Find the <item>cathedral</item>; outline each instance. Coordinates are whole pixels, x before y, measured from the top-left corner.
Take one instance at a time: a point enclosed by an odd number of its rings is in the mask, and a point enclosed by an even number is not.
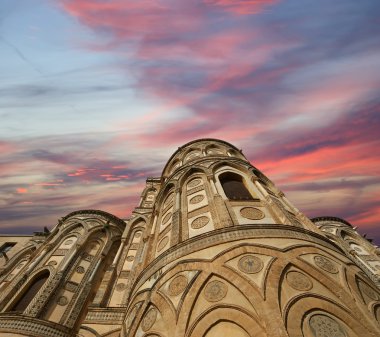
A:
[[[309,219],[294,206],[269,178],[249,163],[241,151],[227,142],[214,139],[200,139],[185,144],[172,155],[158,178],[148,178],[139,203],[127,220],[100,210],[78,210],[65,216],[50,230],[22,236],[0,235],[0,336],[15,337],[29,336],[42,337],[341,337],[380,337],[380,249],[356,232],[351,224],[343,219],[327,216]]]

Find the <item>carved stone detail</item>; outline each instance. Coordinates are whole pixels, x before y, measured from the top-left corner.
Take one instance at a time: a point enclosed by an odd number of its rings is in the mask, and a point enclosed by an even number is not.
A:
[[[293,288],[300,291],[306,291],[311,289],[313,285],[310,279],[304,274],[297,271],[289,271],[286,275],[286,279],[289,285]]]
[[[247,255],[239,259],[238,263],[238,267],[241,271],[245,273],[252,274],[257,273],[262,270],[263,266],[263,264],[262,260],[255,256],[251,255]]]
[[[205,216],[201,216],[192,221],[191,226],[191,228],[195,229],[199,229],[205,226],[209,223],[210,220],[209,217]]]
[[[134,256],[132,255],[128,256],[127,256],[126,260],[130,262],[134,260]]]
[[[228,289],[227,285],[220,281],[216,280],[209,282],[206,286],[204,290],[204,295],[207,301],[212,302],[217,302],[221,300],[226,296]]]
[[[172,296],[177,296],[183,292],[185,290],[188,283],[188,282],[187,278],[183,275],[177,275],[170,283],[168,289],[169,294]]]
[[[85,268],[83,266],[79,266],[76,268],[76,272],[80,274],[83,274],[85,272]]]
[[[317,266],[327,272],[335,274],[338,273],[338,269],[331,260],[323,256],[322,256],[319,255],[314,257],[314,261]]]
[[[68,301],[67,297],[63,296],[59,296],[61,297],[58,297],[56,301],[58,305],[65,306],[68,304]]]
[[[190,205],[191,204],[195,204],[199,203],[204,200],[204,195],[197,195],[193,197],[189,200]]]
[[[162,221],[162,225],[163,224],[167,223],[170,219],[172,215],[172,213],[170,212],[168,213],[164,216],[164,217]]]
[[[158,243],[157,247],[157,251],[159,252],[162,251],[169,241],[169,240],[168,236],[166,236]]]
[[[311,317],[309,321],[309,324],[313,334],[316,337],[346,337],[346,333],[345,333],[343,328],[340,324],[330,317],[325,315],[320,314],[316,314]]]
[[[190,188],[193,188],[201,184],[202,182],[202,180],[200,178],[196,178],[192,180],[186,185]]]
[[[157,309],[153,308],[151,308],[145,315],[142,321],[142,322],[141,326],[143,331],[147,331],[151,329],[155,322],[157,317]]]
[[[375,290],[374,290],[369,286],[366,283],[360,282],[360,288],[363,293],[373,300],[378,300],[379,298],[379,296]]]
[[[116,289],[117,291],[121,291],[125,290],[126,286],[126,284],[124,283],[119,283],[116,285]]]
[[[260,220],[264,218],[265,216],[264,212],[257,208],[251,207],[245,207],[240,210],[241,217],[242,216],[245,218],[253,220]]]

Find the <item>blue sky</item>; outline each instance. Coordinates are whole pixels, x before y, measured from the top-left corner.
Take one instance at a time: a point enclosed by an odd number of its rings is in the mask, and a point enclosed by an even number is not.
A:
[[[283,190],[294,204],[309,216],[330,215],[343,217],[380,241],[377,223],[380,213],[379,141],[380,119],[380,26],[378,1],[320,1],[156,0],[135,1],[43,0],[4,1],[0,5],[0,51],[2,58],[0,66],[0,190],[0,231],[5,232],[27,232],[55,224],[57,219],[74,210],[86,208],[102,209],[126,218],[137,202],[147,176],[159,176],[166,161],[178,146],[196,138],[212,137],[226,140],[242,149],[248,158]]]

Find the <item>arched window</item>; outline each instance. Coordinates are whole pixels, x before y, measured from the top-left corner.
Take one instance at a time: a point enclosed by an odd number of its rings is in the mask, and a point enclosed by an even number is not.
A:
[[[24,311],[35,296],[44,284],[48,278],[50,274],[47,270],[37,276],[29,286],[28,288],[19,299],[13,306],[9,311],[22,312]]]
[[[228,199],[233,200],[253,200],[252,196],[245,185],[243,179],[240,175],[228,172],[218,176],[224,191]]]

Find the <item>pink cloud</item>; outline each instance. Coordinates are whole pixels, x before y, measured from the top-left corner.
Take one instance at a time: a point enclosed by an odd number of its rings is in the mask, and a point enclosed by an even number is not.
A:
[[[16,190],[18,194],[24,194],[28,193],[28,189],[24,188],[17,188]]]
[[[266,6],[275,4],[278,1],[272,0],[203,0],[207,4],[214,5],[222,7],[225,10],[231,12],[235,14],[256,14],[264,10]]]

